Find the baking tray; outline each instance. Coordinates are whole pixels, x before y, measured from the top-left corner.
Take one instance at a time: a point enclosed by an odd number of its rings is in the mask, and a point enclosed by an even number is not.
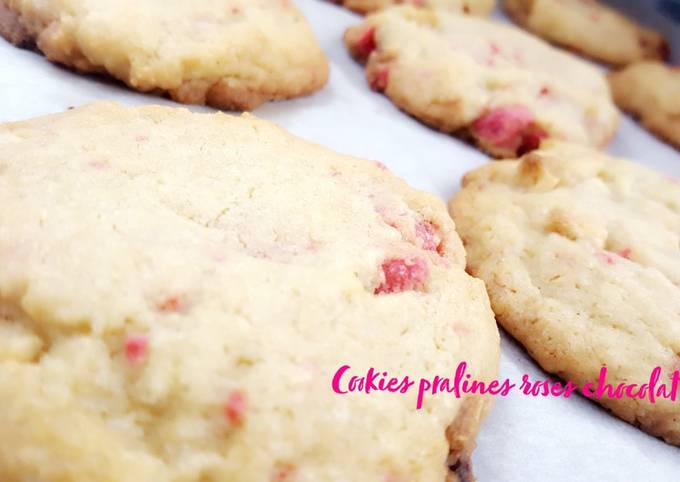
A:
[[[297,4],[305,12],[331,62],[330,81],[323,90],[310,97],[265,105],[255,111],[257,115],[280,124],[295,134],[343,153],[381,161],[413,186],[436,194],[446,201],[458,188],[463,173],[488,161],[486,156],[454,138],[430,129],[398,110],[383,96],[369,91],[362,68],[349,57],[341,40],[345,28],[359,21],[360,17],[330,3],[319,0],[297,0]],[[506,398],[497,398],[494,410],[482,427],[473,459],[478,481],[675,481],[680,480],[680,450],[651,437],[610,415],[597,405],[578,396],[567,399],[524,397],[516,393]],[[0,40],[0,121],[12,121],[60,111],[100,99],[109,99],[130,105],[150,103],[177,105],[165,99],[130,92],[119,84],[98,77],[78,75],[50,63],[36,53],[17,49]],[[629,158],[680,178],[680,153],[642,129],[628,117],[623,117],[620,129],[608,150],[613,154]],[[614,2],[660,28],[673,40],[676,54],[680,52],[680,27],[671,20],[673,3],[680,17],[680,7],[675,0],[656,2]],[[524,373],[535,379],[549,378],[518,345],[503,333],[500,379],[520,380]],[[500,21],[507,21],[499,11],[493,16]],[[190,107],[197,111],[211,111],[204,107]]]

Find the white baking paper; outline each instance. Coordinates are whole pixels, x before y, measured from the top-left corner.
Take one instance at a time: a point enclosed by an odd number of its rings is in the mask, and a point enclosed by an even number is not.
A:
[[[344,153],[381,161],[415,187],[435,193],[446,201],[459,187],[459,181],[465,172],[487,161],[486,156],[451,137],[431,130],[395,108],[386,98],[368,90],[362,68],[349,57],[341,40],[344,29],[361,18],[327,2],[319,0],[298,0],[331,61],[331,76],[327,87],[311,97],[266,105],[256,111],[257,115],[275,121],[295,134]],[[651,437],[610,415],[594,403],[578,396],[567,399],[544,399],[521,396],[516,394],[497,400],[493,412],[482,428],[474,458],[474,469],[480,482],[583,481],[680,481],[680,450]],[[111,99],[127,104],[158,103],[176,105],[165,99],[133,93],[118,84],[95,77],[81,76],[51,64],[38,54],[15,48],[0,40],[0,121],[18,120],[55,112],[100,99]],[[680,154],[639,127],[630,118],[624,118],[618,135],[610,147],[610,153],[630,158],[680,178]],[[502,345],[501,379],[519,380],[525,372],[533,379],[548,378],[517,344],[504,335]],[[193,107],[202,112],[210,108]]]

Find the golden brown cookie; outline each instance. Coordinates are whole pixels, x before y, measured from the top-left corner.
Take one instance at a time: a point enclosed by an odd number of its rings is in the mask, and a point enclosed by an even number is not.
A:
[[[621,109],[637,117],[647,129],[676,146],[680,149],[680,68],[656,62],[640,62],[631,65],[620,71],[610,73],[608,77],[615,101]]]
[[[614,65],[623,65],[644,59],[667,59],[669,55],[668,44],[661,34],[651,29],[643,27],[616,10],[596,0],[504,0],[504,7],[509,16],[520,25],[549,41],[597,60]]]
[[[497,320],[521,343],[546,371],[570,380],[619,417],[672,444],[680,445],[680,371],[680,185],[678,181],[632,162],[614,158],[585,147],[563,144],[553,144],[513,161],[490,163],[464,176],[463,189],[450,201],[450,209],[468,253],[468,271],[485,280]],[[611,392],[600,381],[603,366],[606,371],[604,382],[612,385]]]
[[[375,90],[383,92],[400,108],[424,122],[442,131],[472,138],[481,149],[497,157],[511,157],[537,148],[543,139],[551,138],[575,142],[597,147],[605,147],[618,127],[619,113],[612,101],[606,80],[599,70],[585,61],[555,48],[518,28],[479,18],[407,7],[395,7],[369,16],[360,24],[349,28],[345,35],[346,46],[356,58],[366,63],[366,74],[369,85]]]
[[[452,12],[484,16],[488,15],[495,6],[497,0],[333,0],[335,4],[336,2],[358,13],[365,14],[391,7],[397,5],[411,5],[415,7],[434,8],[451,11]]]
[[[211,0],[206,2],[139,0],[0,0],[0,35],[18,45],[34,44],[48,59],[83,72],[106,73],[126,83],[130,88],[144,92],[163,92],[181,103],[206,104],[223,109],[250,110],[269,100],[286,99],[309,94],[324,86],[328,76],[327,61],[305,19],[292,2],[279,0]]]
[[[443,393],[427,397],[417,411],[417,386],[403,393],[374,388],[362,392],[350,377],[365,377],[361,386],[386,387],[392,377],[417,381],[422,377],[451,376],[462,360],[478,381],[497,377],[500,340],[483,282],[466,274],[463,248],[444,204],[435,196],[415,190],[376,163],[341,155],[294,137],[272,124],[247,115],[203,114],[155,106],[128,108],[102,102],[53,116],[0,126],[0,480],[5,482],[316,481],[442,482],[446,479],[470,481],[470,457],[479,425],[492,403],[488,395]],[[351,367],[338,378],[339,394],[332,385],[341,367]]]

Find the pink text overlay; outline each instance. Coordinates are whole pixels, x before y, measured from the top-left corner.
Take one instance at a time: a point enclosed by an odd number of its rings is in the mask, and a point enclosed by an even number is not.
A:
[[[653,404],[660,400],[676,401],[680,382],[680,371],[676,370],[669,374],[667,383],[662,380],[662,367],[654,367],[647,380],[640,384],[632,383],[624,383],[612,384],[607,381],[607,367],[602,367],[597,381],[585,383],[580,389],[573,381],[533,380],[526,373],[516,382],[509,380],[476,380],[470,372],[466,362],[460,362],[452,375],[448,376],[435,375],[429,378],[391,375],[385,371],[372,368],[359,373],[353,371],[351,365],[343,365],[336,370],[331,383],[332,390],[339,395],[354,393],[370,394],[376,392],[388,392],[402,394],[417,393],[416,408],[421,409],[426,397],[447,394],[459,398],[468,394],[492,395],[504,397],[516,392],[526,396],[537,397],[558,397],[569,398],[575,391],[588,398],[612,398],[619,399],[626,398],[646,400]]]

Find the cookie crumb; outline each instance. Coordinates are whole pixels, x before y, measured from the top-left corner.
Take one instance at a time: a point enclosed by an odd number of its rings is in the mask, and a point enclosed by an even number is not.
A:
[[[369,77],[369,84],[371,88],[375,91],[379,92],[383,92],[387,87],[389,80],[389,76],[390,72],[388,67],[384,65],[378,66],[375,70],[369,71],[368,75]]]
[[[629,248],[625,248],[617,252],[618,255],[623,258],[630,260],[632,255],[632,250]]]
[[[231,425],[237,426],[243,424],[247,407],[247,402],[245,394],[242,392],[237,390],[230,393],[224,407],[224,413],[225,417]]]
[[[421,258],[414,258],[410,260],[398,259],[392,259],[387,261],[382,264],[382,269],[384,277],[384,281],[375,289],[375,294],[386,294],[421,289],[429,274],[429,269],[427,263]]]
[[[184,311],[186,305],[184,301],[178,296],[174,295],[175,296],[170,296],[160,301],[156,306],[159,311],[165,313],[178,313]]]
[[[287,464],[281,464],[276,466],[273,471],[269,482],[290,482],[294,479],[295,473],[297,469],[295,465],[286,463]]]
[[[421,246],[424,250],[433,251],[438,251],[440,242],[437,236],[435,227],[430,221],[421,221],[415,224],[415,231],[416,235],[421,241]]]
[[[149,341],[147,336],[141,335],[129,335],[125,340],[124,347],[125,355],[127,360],[130,365],[137,366],[143,364],[146,360],[148,356],[149,346]]]
[[[376,48],[375,35],[375,27],[371,27],[365,31],[358,40],[355,47],[358,56],[363,59],[367,58],[370,54]]]
[[[599,259],[607,264],[612,265],[615,263],[615,259],[613,255],[611,253],[604,251],[601,252],[597,252],[599,253],[597,255]]]
[[[539,147],[542,139],[547,137],[547,133],[543,130],[536,126],[533,114],[524,106],[510,106],[497,108],[490,110],[475,120],[472,125],[473,134],[482,142],[498,148],[506,148],[512,150],[519,155],[526,153]]]

